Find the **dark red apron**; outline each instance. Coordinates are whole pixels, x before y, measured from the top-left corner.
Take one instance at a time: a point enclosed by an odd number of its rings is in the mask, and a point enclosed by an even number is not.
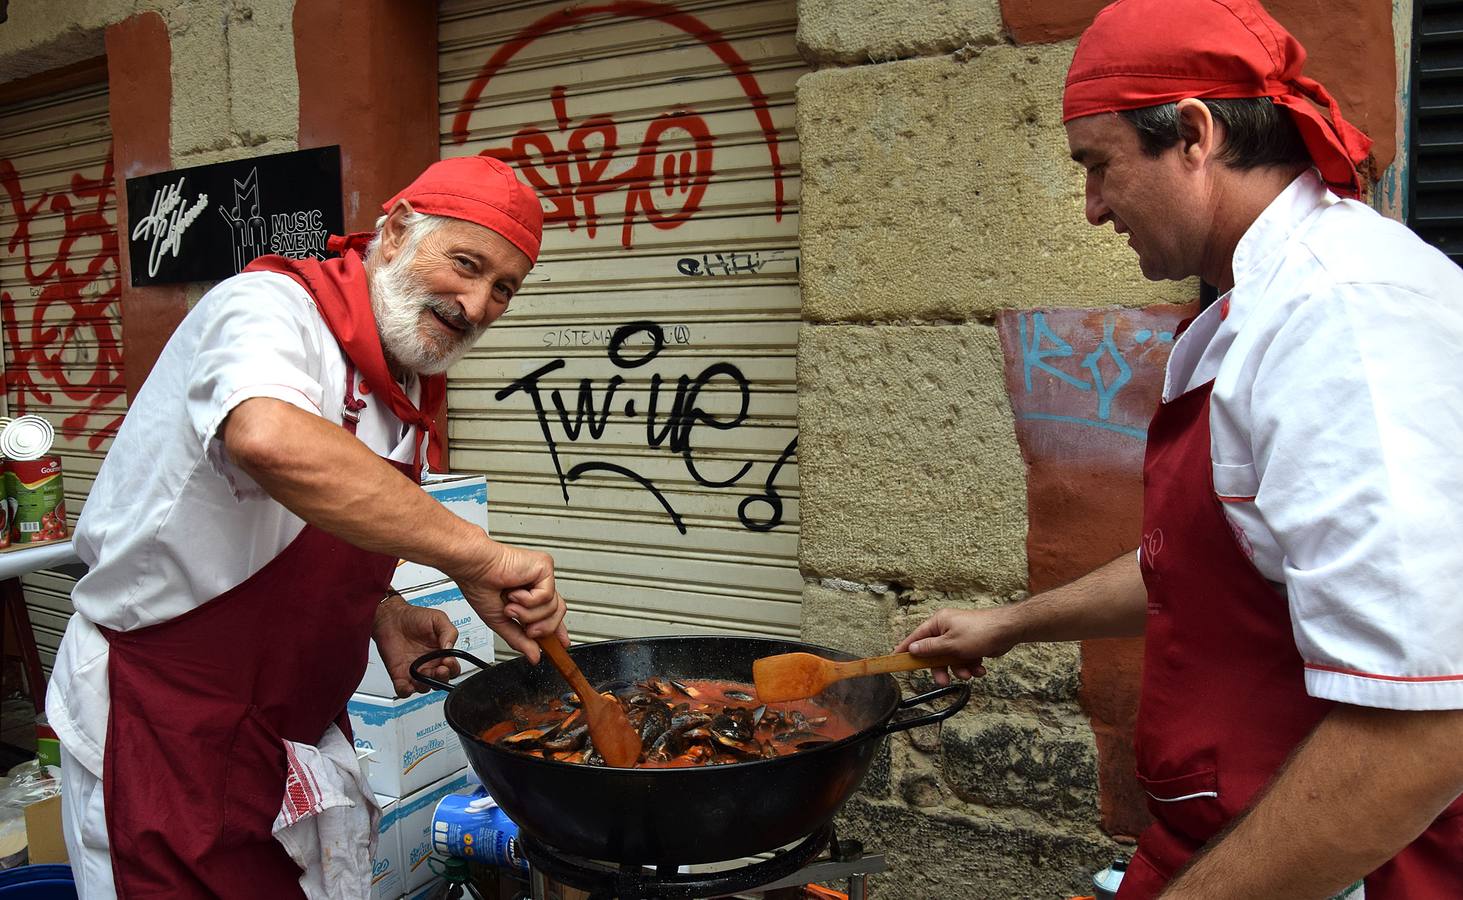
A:
[[[1295,747],[1335,705],[1305,693],[1303,661],[1294,643],[1287,602],[1242,553],[1213,488],[1209,420],[1210,382],[1160,406],[1150,425],[1146,453],[1142,569],[1149,596],[1142,689],[1135,737],[1138,775],[1156,822],[1144,831],[1119,893],[1119,900],[1143,900],[1157,896],[1174,873],[1230,820],[1247,808]],[[1463,801],[1461,797],[1415,843],[1366,879],[1366,900],[1438,900],[1463,898]]]
[[[317,745],[332,722],[351,736],[344,707],[364,674],[375,613],[390,584],[396,558],[359,549],[309,524],[286,549],[243,583],[183,615],[152,627],[120,632],[108,630],[111,707],[104,763],[104,801],[116,888],[120,898],[300,898],[299,869],[270,833],[284,799],[287,762],[282,740]],[[354,366],[349,366],[346,391],[346,428],[352,432],[362,402],[354,397]],[[410,477],[417,475],[411,465],[391,463]]]

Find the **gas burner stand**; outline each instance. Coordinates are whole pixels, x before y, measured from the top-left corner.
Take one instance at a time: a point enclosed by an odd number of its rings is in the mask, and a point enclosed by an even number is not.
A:
[[[537,900],[547,898],[549,880],[589,892],[589,900],[693,900],[730,896],[762,895],[766,891],[817,882],[846,881],[849,900],[865,900],[868,875],[887,871],[883,854],[866,854],[858,841],[836,839],[831,821],[789,849],[775,851],[771,858],[726,870],[703,873],[681,873],[675,863],[657,866],[616,865],[566,854],[525,835],[520,838],[520,847],[530,866],[531,896]]]

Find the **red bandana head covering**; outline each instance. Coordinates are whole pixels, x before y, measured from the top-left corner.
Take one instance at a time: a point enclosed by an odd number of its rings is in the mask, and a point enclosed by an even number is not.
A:
[[[327,326],[367,384],[372,395],[383,399],[400,421],[418,430],[417,460],[423,439],[427,441],[429,462],[435,470],[442,470],[442,446],[435,419],[447,392],[445,375],[421,376],[421,407],[414,406],[391,374],[384,355],[371,302],[363,255],[374,233],[354,233],[343,238],[331,235],[326,247],[342,257],[323,261],[312,259],[297,260],[273,255],[256,258],[244,271],[271,271],[292,277],[311,294]],[[543,214],[536,193],[517,179],[509,165],[482,156],[439,160],[383,207],[388,213],[398,200],[406,199],[417,212],[460,219],[478,224],[503,236],[535,262],[540,248]]]
[[[1290,113],[1315,164],[1330,187],[1342,196],[1357,197],[1361,184],[1355,167],[1366,159],[1372,141],[1343,118],[1338,104],[1321,84],[1300,74],[1306,55],[1304,48],[1254,0],[1118,0],[1102,10],[1080,40],[1065,84],[1063,122],[1090,115],[1173,103],[1185,98],[1216,99],[1267,97]],[[1324,117],[1313,103],[1327,108],[1331,118]]]
[[[530,187],[519,180],[510,166],[497,159],[481,156],[470,156],[445,159],[431,165],[408,186],[381,207],[387,213],[399,200],[407,200],[416,212],[459,219],[478,224],[501,235],[524,253],[535,264],[540,248],[544,216],[538,196]]]

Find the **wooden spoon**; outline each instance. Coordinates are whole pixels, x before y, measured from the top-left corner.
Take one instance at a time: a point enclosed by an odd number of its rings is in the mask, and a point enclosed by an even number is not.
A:
[[[799,652],[765,657],[753,661],[753,675],[756,693],[762,702],[779,702],[812,697],[836,681],[852,677],[967,664],[967,661],[955,656],[918,657],[908,652],[844,662],[837,662],[808,653]]]
[[[631,725],[623,709],[617,701],[606,698],[593,689],[571,657],[555,636],[536,638],[541,648],[578,696],[587,720],[588,729],[595,748],[608,765],[621,768],[633,767],[639,759],[642,746],[641,738]]]

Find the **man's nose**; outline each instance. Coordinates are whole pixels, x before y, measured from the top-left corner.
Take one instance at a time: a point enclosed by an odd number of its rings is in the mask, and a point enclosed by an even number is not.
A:
[[[491,288],[475,288],[458,296],[464,316],[474,328],[480,327],[489,320],[491,309]]]
[[[1085,203],[1085,215],[1090,224],[1094,226],[1100,226],[1110,218],[1111,211],[1103,199],[1100,190],[1093,184],[1092,179],[1088,179],[1086,186]]]

